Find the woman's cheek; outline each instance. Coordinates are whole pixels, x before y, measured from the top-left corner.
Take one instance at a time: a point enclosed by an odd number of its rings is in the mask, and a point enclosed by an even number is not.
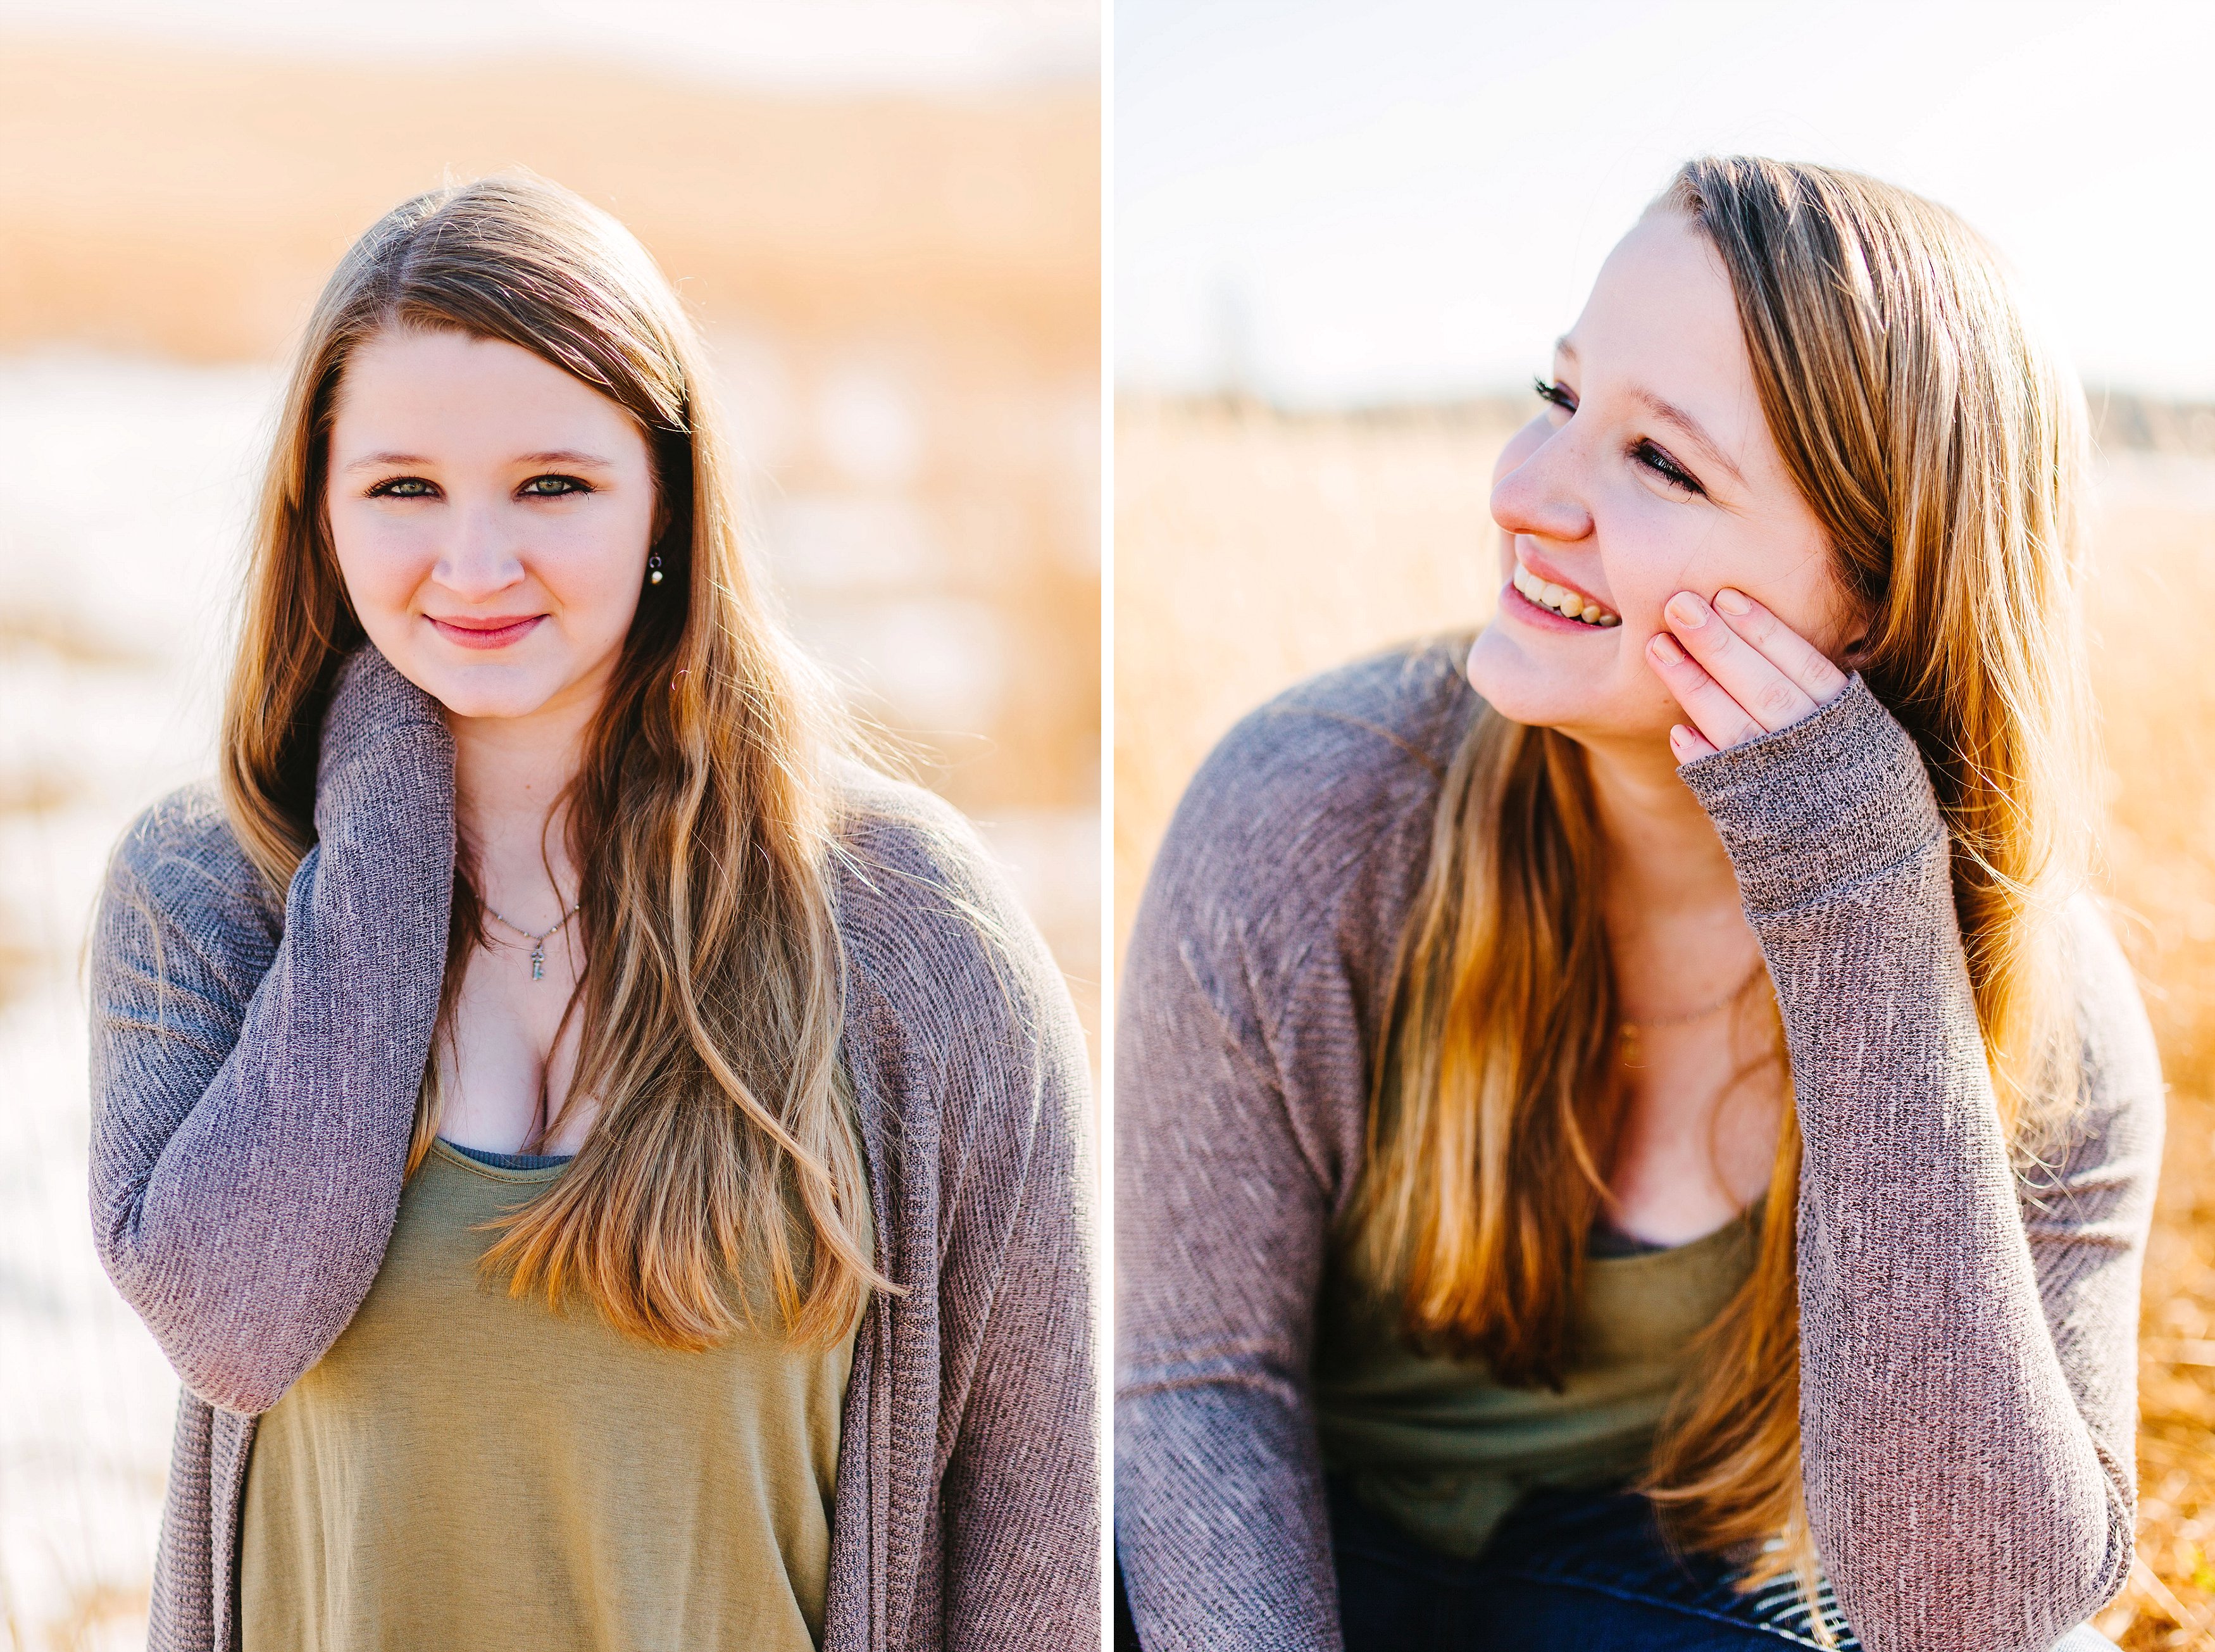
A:
[[[1599,548],[1611,603],[1622,617],[1625,642],[1639,648],[1655,632],[1666,629],[1662,606],[1682,586],[1683,570],[1697,552],[1675,531],[1678,525],[1652,508],[1655,502],[1634,487],[1611,488],[1594,501],[1595,541]]]
[[[372,617],[404,619],[414,596],[435,562],[435,550],[417,536],[380,519],[343,520],[334,512],[333,524],[334,550],[348,595],[365,625]]]
[[[570,629],[582,641],[598,642],[620,640],[628,631],[645,589],[645,540],[647,524],[642,520],[635,525],[626,520],[612,532],[604,525],[558,537],[540,535],[545,551],[533,570],[568,617]]]

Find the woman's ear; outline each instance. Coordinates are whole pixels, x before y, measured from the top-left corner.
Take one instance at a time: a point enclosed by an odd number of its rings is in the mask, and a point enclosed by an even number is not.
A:
[[[1838,628],[1844,637],[1834,657],[1840,669],[1850,672],[1862,669],[1868,660],[1872,637],[1878,628],[1880,612],[1872,603],[1847,597],[1844,601],[1843,622]]]
[[[1841,672],[1850,673],[1865,671],[1869,660],[1869,636],[1866,629],[1857,626],[1849,631],[1847,640],[1838,645],[1830,657]]]

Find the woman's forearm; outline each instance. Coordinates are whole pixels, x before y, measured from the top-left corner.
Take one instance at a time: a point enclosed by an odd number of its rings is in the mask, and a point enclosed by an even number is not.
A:
[[[979,1323],[974,1301],[945,1301],[947,1379],[959,1381],[961,1422],[945,1476],[948,1647],[957,1651],[1046,1644],[1083,1652],[1098,1644],[1099,1471],[1087,1192],[1078,1167],[1089,1091],[1082,1030],[1052,957],[1003,891],[993,891],[1012,943],[1001,985],[985,959],[964,947],[933,973],[969,1011],[950,1028],[949,1066],[966,1056],[973,1074],[956,1107],[942,1185],[960,1188],[950,1217],[947,1253],[992,1280],[990,1306]]]
[[[282,934],[259,982],[247,983],[250,964],[203,950],[218,925],[202,920],[210,903],[237,896],[202,887],[206,874],[164,852],[157,833],[142,832],[119,854],[98,936],[94,1065],[95,1237],[106,1267],[195,1393],[226,1409],[252,1413],[270,1406],[344,1328],[376,1273],[396,1208],[415,1103],[437,1014],[454,866],[451,746],[434,714],[391,715],[390,682],[337,697],[318,789],[319,843],[302,863],[289,887]]]
[[[1148,1652],[1338,1652],[1342,1644],[1328,1518],[1312,1422],[1277,1383],[1219,1379],[1204,1384],[1123,1392],[1115,1405],[1117,1543],[1136,1624]]]
[[[2095,1375],[2129,1358],[2132,1318],[2109,1299],[2136,1296],[2136,1250],[2126,1241],[2098,1278],[2071,1280],[2074,1323],[2051,1324],[2003,1135],[1954,915],[1948,844],[1918,756],[1905,734],[1860,687],[1801,726],[1693,765],[1686,773],[1723,832],[1780,998],[1804,1148],[1798,1213],[1803,1473],[1816,1544],[1849,1618],[1871,1652],[1902,1648],[2045,1649],[2119,1587],[2132,1549],[2130,1460],[2102,1447],[2116,1396]]]
[[[2043,1308],[1952,920],[1950,882],[1942,851],[1821,913],[1764,928],[1785,1011],[1803,1139],[1799,1231],[1803,1462],[1811,1520],[1840,1599],[1871,1652],[1910,1647],[2045,1648],[2106,1600],[2121,1583],[2132,1547],[2128,1460],[2104,1463],[2063,1367]],[[1836,983],[1875,980],[1905,1011],[1880,1024],[1839,1011]]]
[[[1183,909],[1170,898],[1138,929],[1127,974],[1118,1113],[1117,1539],[1140,1638],[1163,1652],[1335,1652],[1341,1642],[1308,1366],[1330,1210],[1287,1103],[1261,1053],[1232,1030],[1250,1022],[1228,984],[1249,973],[1180,949],[1158,918]],[[1320,1002],[1310,1025],[1338,1018]]]

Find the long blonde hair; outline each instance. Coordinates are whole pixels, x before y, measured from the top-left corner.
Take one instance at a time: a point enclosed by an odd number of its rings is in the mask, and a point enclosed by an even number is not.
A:
[[[1680,212],[1711,243],[1729,277],[1768,427],[1831,543],[1841,580],[1868,629],[1854,664],[1922,750],[1951,839],[1954,893],[1974,998],[2004,1128],[2018,1152],[2031,1151],[2076,1097],[2058,919],[2086,863],[2089,705],[2077,602],[2087,437],[2081,390],[2037,338],[1991,250],[1952,213],[1894,187],[1832,169],[1734,157],[1687,163],[1654,210]],[[1401,947],[1377,1074],[1365,1167],[1347,1222],[1349,1249],[1360,1271],[1400,1297],[1404,1330],[1422,1347],[1485,1359],[1502,1382],[1558,1386],[1570,1361],[1587,1231],[1599,1210],[1625,1099],[1616,1062],[1620,1010],[1598,902],[1607,858],[1582,750],[1564,736],[1480,709],[1447,771],[1425,876]],[[1746,1587],[1791,1572],[1810,1588],[1818,1571],[1801,1479],[1795,1216],[1801,1142],[1785,1074],[1785,1112],[1750,1278],[1719,1317],[1661,1428],[1645,1487],[1678,1542],[1714,1553],[1761,1545]]]
[[[666,577],[642,599],[565,801],[588,961],[567,1014],[582,1016],[571,1098],[597,1097],[600,1111],[566,1176],[506,1218],[485,1261],[518,1293],[582,1294],[620,1330],[672,1349],[709,1347],[770,1305],[796,1339],[828,1342],[852,1326],[879,1277],[864,1244],[869,1197],[838,1055],[843,1009],[842,961],[829,878],[840,814],[826,765],[845,734],[833,704],[789,649],[740,549],[721,423],[703,390],[701,345],[665,276],[616,220],[557,185],[520,174],[419,195],[384,216],[347,251],[317,303],[292,371],[259,510],[222,740],[222,793],[234,833],[261,874],[281,892],[311,844],[317,731],[338,663],[365,640],[333,554],[323,494],[333,406],[351,353],[395,327],[447,330],[526,348],[625,408],[648,439],[657,493],[656,542]],[[448,1040],[461,979],[484,921],[464,851],[457,871],[439,1037]],[[430,1151],[441,1114],[439,1060],[433,1055],[418,1102],[408,1172]],[[767,1297],[732,1285],[742,1274],[767,1281]]]

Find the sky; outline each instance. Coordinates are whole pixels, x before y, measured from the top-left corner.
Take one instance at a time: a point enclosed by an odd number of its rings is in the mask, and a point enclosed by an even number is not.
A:
[[[1337,405],[1478,394],[1526,384],[1574,317],[1604,255],[1684,159],[1698,152],[1753,152],[1850,166],[1913,188],[1959,211],[1999,247],[2089,384],[2215,401],[2215,4],[2077,0],[1119,0],[1114,8],[1114,353],[1120,387],[1157,390],[1246,389],[1293,405]]]
[[[620,57],[667,71],[730,83],[809,89],[953,89],[1096,75],[1101,57],[1099,0],[0,0],[0,28],[114,35],[291,52],[421,60],[426,52],[523,57],[537,53]]]

